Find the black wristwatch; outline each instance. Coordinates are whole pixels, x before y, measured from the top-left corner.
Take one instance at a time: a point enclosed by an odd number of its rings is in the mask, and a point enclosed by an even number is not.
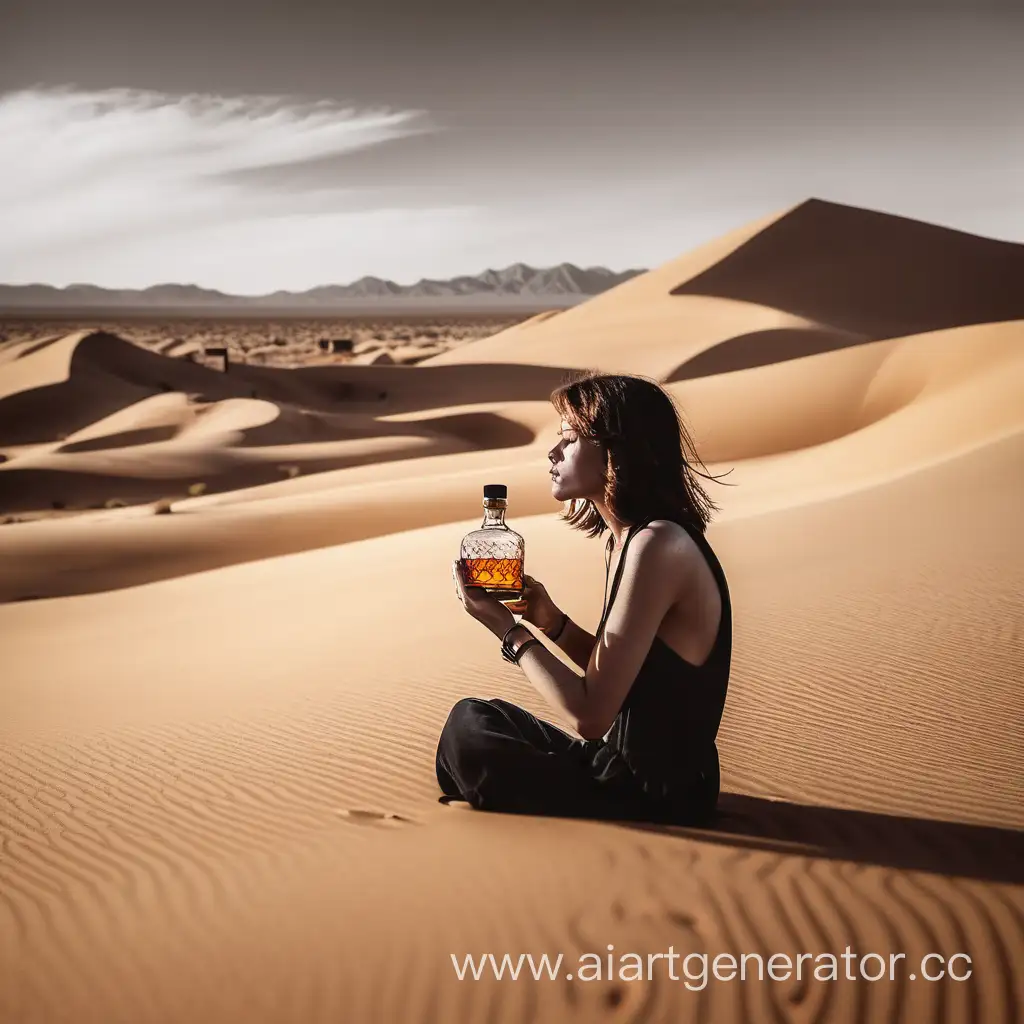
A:
[[[506,631],[502,638],[501,647],[502,658],[510,663],[518,665],[521,655],[529,646],[540,643],[523,624],[517,622]],[[509,635],[515,630],[522,627],[527,636],[509,639]]]

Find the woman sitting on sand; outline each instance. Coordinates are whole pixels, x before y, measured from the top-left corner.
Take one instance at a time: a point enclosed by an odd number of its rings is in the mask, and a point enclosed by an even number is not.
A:
[[[655,382],[636,376],[590,374],[556,389],[550,400],[562,417],[560,439],[550,452],[553,497],[570,503],[562,518],[592,538],[608,531],[604,610],[595,634],[589,633],[556,607],[542,584],[527,575],[521,601],[506,606],[477,587],[464,587],[459,562],[452,563],[457,593],[466,610],[502,640],[503,654],[520,666],[537,691],[566,714],[581,738],[575,738],[507,700],[470,697],[459,700],[449,712],[436,752],[436,774],[443,793],[479,809],[543,815],[695,823],[709,819],[719,795],[719,765],[715,740],[726,697],[732,646],[731,601],[723,568],[703,535],[714,505],[696,481],[685,451],[694,449],[670,395]],[[560,647],[585,674],[581,677],[545,648],[523,622],[529,622]],[[607,588],[613,551],[617,558],[610,593]]]

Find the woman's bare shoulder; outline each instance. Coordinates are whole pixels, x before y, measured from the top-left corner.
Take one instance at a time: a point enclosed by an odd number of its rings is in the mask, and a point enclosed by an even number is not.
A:
[[[651,550],[680,568],[692,567],[703,557],[700,549],[686,528],[672,520],[657,519],[650,522],[639,534],[646,534],[645,542]]]

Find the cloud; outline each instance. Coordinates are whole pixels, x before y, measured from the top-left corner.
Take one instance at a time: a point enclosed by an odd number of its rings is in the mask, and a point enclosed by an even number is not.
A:
[[[201,253],[201,266],[240,259],[251,266],[253,241],[262,240],[264,252],[274,253],[277,233],[293,257],[307,237],[310,249],[322,252],[326,238],[337,239],[346,206],[353,203],[352,190],[323,184],[314,189],[268,189],[246,179],[246,173],[335,156],[438,129],[421,110],[358,110],[325,100],[307,102],[274,96],[171,95],[134,89],[86,91],[66,87],[24,90],[0,96],[0,203],[5,211],[0,244],[0,279],[9,281],[48,280],[57,283],[78,280],[137,287],[172,271],[194,280],[182,264],[204,239],[221,247],[219,253]],[[465,216],[465,210],[416,210],[419,222]],[[372,229],[372,211],[361,211],[357,224],[362,232]],[[383,210],[383,224],[393,224],[396,211]]]
[[[409,284],[424,276],[446,277],[524,261],[545,267],[568,259],[582,265],[653,266],[747,222],[816,196],[1012,240],[1024,239],[1024,198],[1019,171],[1024,155],[1019,109],[1000,91],[966,113],[972,97],[940,93],[927,79],[910,94],[873,92],[837,105],[827,96],[819,114],[745,101],[681,113],[677,122],[651,125],[648,106],[637,106],[634,120],[545,123],[527,97],[514,108],[483,91],[475,100],[478,126],[436,125],[425,110],[357,109],[331,101],[302,101],[280,96],[173,95],[133,90],[34,89],[0,96],[0,281],[140,287],[163,281],[196,283],[246,295],[304,288],[375,274]]]

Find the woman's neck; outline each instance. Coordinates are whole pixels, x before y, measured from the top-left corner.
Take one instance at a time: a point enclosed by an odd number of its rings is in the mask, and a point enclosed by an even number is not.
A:
[[[595,507],[602,517],[614,539],[613,544],[614,550],[620,550],[632,524],[618,519],[603,500],[592,500]]]

